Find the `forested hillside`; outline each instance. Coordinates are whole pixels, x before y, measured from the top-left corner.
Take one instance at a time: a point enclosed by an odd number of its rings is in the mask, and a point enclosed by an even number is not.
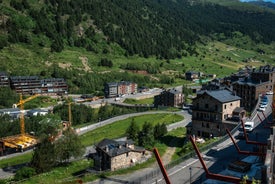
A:
[[[237,31],[250,36],[254,41],[268,43],[275,40],[275,24],[270,24],[275,21],[275,15],[264,11],[260,14],[256,12],[235,10],[230,8],[213,4],[209,4],[191,3],[187,0],[180,0],[176,1],[166,0],[132,0],[131,2],[120,0],[107,0],[103,1],[99,0],[47,0],[36,3],[26,0],[12,0],[10,1],[2,1],[2,19],[5,23],[2,22],[2,30],[5,34],[1,36],[1,49],[8,43],[15,43],[20,42],[31,43],[33,36],[45,36],[52,41],[51,49],[58,52],[62,51],[65,45],[82,47],[95,52],[96,41],[95,32],[100,30],[103,31],[107,41],[117,43],[125,49],[129,55],[137,54],[147,57],[150,55],[155,55],[166,58],[170,58],[181,57],[184,51],[191,54],[195,54],[191,47],[195,41],[199,40],[201,35],[209,35],[215,33],[223,33],[230,38],[232,32]],[[39,44],[43,47],[43,39]],[[17,13],[13,13],[16,9]]]
[[[210,42],[216,41],[224,43],[240,49],[251,50],[249,56],[256,57],[254,53],[262,53],[263,48],[254,45],[271,44],[275,39],[275,13],[252,5],[246,6],[247,3],[240,3],[236,0],[227,0],[227,6],[216,4],[214,0],[204,1],[178,0],[133,0],[129,1],[117,0],[44,0],[37,1],[30,0],[0,0],[0,32],[1,70],[7,71],[11,74],[22,75],[22,74],[58,77],[65,77],[68,81],[72,91],[77,91],[84,86],[85,91],[90,88],[92,92],[99,87],[94,84],[102,84],[108,81],[106,74],[102,76],[98,73],[90,72],[105,72],[106,68],[113,71],[128,70],[146,70],[150,74],[159,74],[163,71],[174,69],[169,62],[174,59],[183,59],[189,57],[194,57],[188,60],[207,61],[210,46],[212,52],[216,52],[217,57],[211,61],[219,60],[223,57],[229,60],[233,58],[226,55],[218,56],[220,49]],[[140,84],[146,84],[153,80],[148,76],[140,76],[129,74],[130,77],[123,77],[128,80],[141,80]],[[167,80],[159,78],[152,82],[159,83],[171,83],[175,82],[175,76]],[[129,61],[133,56],[138,56],[144,59],[138,64],[134,64]],[[86,65],[82,76],[84,80],[78,80],[80,64]],[[248,61],[248,53],[233,61]],[[122,80],[119,74],[107,73],[115,80]],[[182,64],[181,72],[190,68],[183,69],[189,64]],[[96,76],[92,77],[84,77],[89,73]],[[153,61],[145,58],[155,58]],[[204,66],[203,62],[197,65]],[[75,62],[81,60],[81,64]]]

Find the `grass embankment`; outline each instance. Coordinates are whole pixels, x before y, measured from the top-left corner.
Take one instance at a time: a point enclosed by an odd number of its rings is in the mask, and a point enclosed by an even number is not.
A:
[[[105,138],[113,139],[116,138],[124,137],[125,135],[126,130],[129,126],[132,120],[133,120],[137,123],[141,130],[142,125],[146,122],[150,123],[154,126],[159,123],[165,123],[166,125],[174,123],[182,120],[183,118],[182,116],[175,114],[167,114],[163,113],[165,114],[151,114],[134,117],[119,121],[116,122],[96,129],[85,134],[81,136],[82,143],[86,146],[91,145]]]
[[[92,165],[92,162],[85,159],[84,160],[73,162],[65,167],[58,167],[54,169],[50,172],[38,175],[26,181],[26,183],[43,183],[43,184],[60,182],[63,183],[70,183],[70,181],[75,182],[77,179],[76,175],[77,175],[82,171]],[[86,146],[91,145],[95,142],[98,142],[104,138],[117,138],[125,136],[125,132],[133,118],[127,118],[129,119],[122,120],[109,125],[104,126],[80,136],[82,143]],[[157,123],[161,123],[170,124],[179,121],[183,119],[183,117],[175,114],[151,114],[135,117],[133,117],[135,122],[141,127],[146,121],[152,123],[152,125],[156,125]],[[0,165],[3,169],[3,167],[15,165],[28,162],[31,160],[31,154],[29,154],[20,156],[20,161],[18,161],[18,157],[2,160],[0,161]],[[121,170],[113,173],[106,173],[106,175],[115,174],[120,174],[146,167],[151,163],[155,161],[153,157],[149,162],[141,164],[129,169]],[[162,154],[165,152],[167,145],[161,142],[156,144],[156,146],[159,150],[160,154]],[[88,175],[82,179],[85,181],[89,181],[99,177],[94,175]]]
[[[154,98],[150,98],[142,99],[139,100],[130,98],[126,98],[123,102],[123,103],[132,104],[153,104],[154,100]]]

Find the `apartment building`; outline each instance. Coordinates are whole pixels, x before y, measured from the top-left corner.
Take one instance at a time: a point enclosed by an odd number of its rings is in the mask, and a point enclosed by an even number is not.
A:
[[[106,83],[104,88],[105,96],[108,98],[117,97],[126,94],[130,94],[137,93],[137,91],[138,85],[135,83],[126,81],[122,81],[120,82],[116,82]]]
[[[154,99],[154,106],[157,107],[161,106],[174,107],[179,107],[183,105],[184,100],[182,92],[175,89],[168,89],[170,90],[166,90],[162,92],[161,93],[161,94],[155,96]]]
[[[205,137],[218,136],[224,135],[226,132],[226,128],[232,129],[236,124],[225,121],[229,118],[233,116],[235,109],[240,107],[240,102],[241,98],[230,91],[226,89],[221,90],[216,90],[210,91],[206,90],[204,91],[200,91],[195,99],[193,99],[192,118],[192,126],[189,132],[193,135]]]
[[[60,78],[41,79],[40,80],[38,76],[13,76],[11,77],[10,78],[10,83],[11,89],[15,90],[17,92],[15,93],[28,94],[66,94],[68,91],[68,86],[65,80],[66,79]]]
[[[254,69],[253,70],[250,75],[250,76],[244,78],[240,78],[239,80],[232,83],[233,90],[236,94],[242,98],[241,102],[241,106],[245,108],[246,110],[251,111],[252,111],[255,106],[256,106],[259,96],[269,91],[273,91],[273,87],[275,80],[275,67],[271,67],[270,65],[265,65],[267,66],[261,66],[258,70]]]

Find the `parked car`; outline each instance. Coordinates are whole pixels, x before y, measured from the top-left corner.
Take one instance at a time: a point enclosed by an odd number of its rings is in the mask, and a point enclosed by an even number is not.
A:
[[[268,91],[267,90],[266,95],[273,95],[273,91]]]
[[[268,100],[268,97],[265,95],[264,95],[260,98],[263,100]]]
[[[259,106],[259,107],[266,108],[267,108],[268,103],[264,102],[261,102]]]
[[[264,107],[260,107],[259,106],[258,111],[263,112],[264,112],[266,108]]]

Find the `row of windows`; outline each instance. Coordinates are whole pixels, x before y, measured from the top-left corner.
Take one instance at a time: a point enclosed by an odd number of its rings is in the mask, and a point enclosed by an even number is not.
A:
[[[210,128],[209,123],[202,122],[201,126],[203,127]],[[220,129],[220,126],[218,125],[215,126],[217,127],[215,128]]]

